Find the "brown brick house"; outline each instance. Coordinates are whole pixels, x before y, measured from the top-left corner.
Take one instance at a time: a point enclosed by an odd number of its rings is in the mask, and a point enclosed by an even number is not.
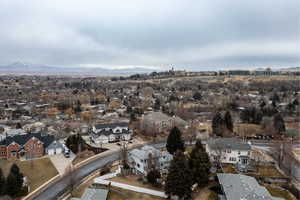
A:
[[[57,143],[56,142],[53,136],[47,134],[35,133],[27,133],[29,134],[21,135],[17,135],[12,137],[8,137],[0,142],[0,158],[7,158],[7,159],[24,157],[25,158],[35,158],[44,156],[47,152],[46,150],[48,146],[49,146],[53,143]]]

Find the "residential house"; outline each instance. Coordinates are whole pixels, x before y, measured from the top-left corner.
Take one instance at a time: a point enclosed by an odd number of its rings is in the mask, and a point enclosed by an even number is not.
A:
[[[123,122],[125,123],[116,123],[102,124],[98,124],[94,125],[92,129],[92,133],[90,134],[92,142],[97,143],[95,144],[100,144],[112,142],[123,141],[127,141],[131,139],[133,132],[128,126],[130,124]]]
[[[170,117],[165,114],[161,112],[151,112],[146,115],[143,115],[141,121],[141,129],[144,130],[151,130],[156,129],[157,132],[165,132],[169,130],[173,127],[176,126],[179,128],[186,128],[188,124],[188,123],[179,117],[176,116]]]
[[[218,199],[225,200],[284,200],[281,198],[275,197],[271,196],[271,195],[267,189],[259,184],[254,177],[239,174],[235,174],[219,173],[217,175],[223,194],[219,195]]]
[[[26,159],[32,158],[36,158],[44,156],[46,154],[51,155],[55,154],[62,153],[64,150],[63,146],[57,141],[55,140],[54,136],[42,133],[31,133],[22,135],[17,135],[10,137],[6,137],[4,140],[0,141],[0,157],[9,159],[12,158],[20,158],[22,157]]]
[[[251,155],[251,148],[250,144],[241,141],[235,138],[209,138],[211,139],[207,140],[206,150],[210,157],[210,158],[213,162],[215,161],[219,161],[222,163],[228,163],[235,164],[239,163],[245,165],[249,163]]]
[[[161,174],[166,174],[168,170],[170,163],[173,158],[173,156],[166,151],[161,151],[152,146],[147,145],[139,149],[135,149],[129,152],[128,155],[128,159],[130,167],[132,168],[135,173],[143,175],[147,175],[148,172],[154,167],[159,170],[160,170]]]

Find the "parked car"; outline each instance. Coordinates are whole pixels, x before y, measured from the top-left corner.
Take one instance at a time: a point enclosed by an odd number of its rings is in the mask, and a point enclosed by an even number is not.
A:
[[[68,151],[67,150],[64,154],[65,158],[70,158],[70,152]]]

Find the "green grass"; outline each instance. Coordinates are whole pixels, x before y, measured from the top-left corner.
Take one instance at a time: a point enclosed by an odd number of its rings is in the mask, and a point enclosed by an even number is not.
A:
[[[9,174],[10,168],[13,163],[16,163],[20,169],[20,170],[23,174],[25,176],[28,178],[30,188],[30,192],[37,188],[48,180],[49,180],[53,177],[58,174],[58,172],[54,166],[49,158],[41,158],[31,161],[23,161],[17,160],[11,161],[13,160],[0,159],[0,166],[4,172],[6,176]]]

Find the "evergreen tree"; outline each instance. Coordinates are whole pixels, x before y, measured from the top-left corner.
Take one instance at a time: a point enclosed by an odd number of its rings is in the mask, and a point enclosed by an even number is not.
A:
[[[280,102],[280,100],[279,96],[276,92],[271,96],[270,100],[276,102],[274,103]]]
[[[173,154],[178,150],[184,151],[184,143],[181,137],[181,133],[179,129],[176,127],[174,127],[170,132],[169,137],[168,135],[166,147],[169,153],[172,154]]]
[[[5,193],[5,181],[6,183],[5,178],[2,170],[0,167],[0,196],[4,195]]]
[[[217,135],[218,136],[222,136],[223,134],[223,128],[224,122],[220,113],[221,112],[217,112],[213,118],[212,121],[212,128],[213,134]]]
[[[264,112],[270,108],[265,106],[262,109],[262,111],[254,107],[247,108],[242,111],[240,115],[240,119],[244,122],[249,123],[260,124],[261,121],[263,116]]]
[[[197,100],[201,100],[202,96],[199,92],[196,92],[193,96],[194,99]]]
[[[263,100],[260,104],[260,108],[264,108],[262,107],[266,106],[265,100],[264,102]]]
[[[66,145],[72,152],[76,154],[80,151],[84,151],[87,147],[85,142],[82,138],[81,135],[77,134],[76,135],[72,135],[68,137],[66,141]]]
[[[151,169],[153,170],[150,170],[146,177],[148,182],[154,186],[157,186],[158,185],[157,178],[158,180],[161,176],[159,170],[155,169]]]
[[[281,115],[279,113],[275,115],[273,121],[274,127],[277,132],[277,133],[282,134],[286,130],[284,121]]]
[[[20,195],[21,192],[22,194],[23,184],[23,175],[20,171],[19,167],[14,163],[11,167],[10,172],[7,178],[6,183],[6,194],[12,197],[14,197]]]
[[[160,108],[161,104],[159,99],[157,99],[155,100],[154,109],[156,110],[160,110]]]
[[[76,113],[80,113],[82,111],[81,107],[81,103],[78,99],[76,106],[74,110],[75,112]]]
[[[177,196],[181,199],[191,199],[191,189],[192,183],[190,170],[189,169],[187,160],[183,152],[179,151],[178,151],[171,162],[166,180],[165,185],[165,191],[167,195],[172,196],[176,195]]]
[[[233,132],[233,123],[231,115],[229,111],[226,111],[224,119],[225,124],[228,130],[231,130],[229,131]]]
[[[22,129],[22,125],[18,122],[16,125],[16,129]]]
[[[196,183],[201,187],[205,186],[208,182],[209,180],[208,173],[209,175],[210,163],[209,157],[202,145],[200,140],[198,140],[195,146],[190,154],[189,163],[189,167],[191,171],[192,176],[193,184]]]

